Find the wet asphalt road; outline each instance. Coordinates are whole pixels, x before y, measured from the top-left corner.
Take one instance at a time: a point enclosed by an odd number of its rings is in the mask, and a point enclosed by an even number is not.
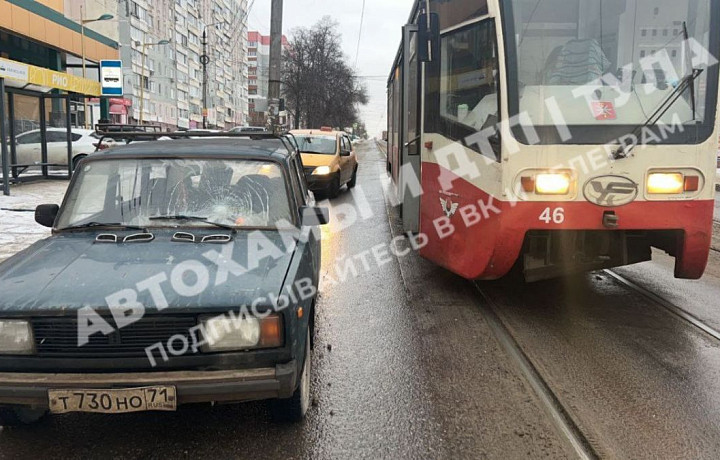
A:
[[[577,454],[550,419],[550,414],[519,369],[500,344],[482,310],[488,306],[473,285],[411,254],[379,265],[371,261],[365,270],[360,255],[374,246],[388,243],[400,226],[395,210],[387,206],[382,187],[384,157],[368,142],[360,147],[359,186],[373,216],[337,232],[351,215],[337,206],[355,201],[347,191],[334,201],[333,223],[324,230],[323,276],[317,321],[317,342],[313,357],[313,405],[305,422],[295,425],[273,425],[263,403],[210,407],[205,405],[184,407],[172,414],[137,414],[120,416],[72,415],[50,418],[34,427],[0,431],[0,458],[56,457],[61,458],[165,458],[169,457],[266,458],[574,458]],[[497,314],[598,456],[610,458],[716,458],[720,447],[720,344],[600,272],[580,277],[525,286],[509,281],[479,284],[479,288],[492,299]],[[660,256],[653,262],[617,271],[682,306],[713,326],[720,327],[720,256],[714,253],[708,276],[699,282],[674,281],[669,260]],[[339,284],[335,263],[355,255],[358,276]]]
[[[264,402],[212,407],[206,405],[183,407],[176,413],[111,416],[76,414],[48,418],[30,428],[6,429],[0,432],[0,458],[40,457],[75,458],[101,457],[128,458],[148,457],[273,458],[450,458],[566,457],[572,454],[547,421],[542,409],[514,367],[505,358],[473,303],[473,292],[466,283],[412,256],[402,263],[423,264],[407,282],[417,283],[418,276],[434,278],[424,291],[408,296],[398,260],[364,269],[342,284],[327,281],[341,277],[334,269],[336,259],[354,255],[391,240],[391,230],[380,178],[384,176],[384,159],[371,143],[360,149],[359,192],[363,192],[373,215],[338,233],[343,217],[350,215],[337,206],[354,202],[347,191],[333,202],[333,223],[324,229],[323,270],[317,320],[317,342],[313,357],[313,405],[304,424],[276,425],[270,421]]]

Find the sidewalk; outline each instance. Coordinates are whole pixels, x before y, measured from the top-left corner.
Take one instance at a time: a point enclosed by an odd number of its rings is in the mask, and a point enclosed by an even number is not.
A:
[[[50,229],[41,226],[34,221],[34,210],[37,205],[44,204],[60,204],[68,185],[68,181],[46,181],[12,186],[11,197],[0,195],[0,262],[29,246],[38,240],[50,236]]]

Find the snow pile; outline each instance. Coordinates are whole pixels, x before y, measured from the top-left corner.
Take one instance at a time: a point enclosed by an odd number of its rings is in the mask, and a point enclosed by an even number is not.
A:
[[[50,235],[50,229],[41,226],[34,221],[34,208],[41,204],[60,204],[68,184],[66,181],[49,181],[20,185],[11,187],[11,196],[5,196],[0,193],[0,261],[4,260],[39,240]]]

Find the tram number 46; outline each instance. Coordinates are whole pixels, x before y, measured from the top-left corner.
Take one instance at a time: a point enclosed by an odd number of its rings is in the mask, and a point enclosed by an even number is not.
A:
[[[560,224],[564,223],[565,219],[565,212],[564,208],[559,207],[554,209],[547,207],[542,213],[539,218],[539,220],[548,224],[554,223],[556,224]]]

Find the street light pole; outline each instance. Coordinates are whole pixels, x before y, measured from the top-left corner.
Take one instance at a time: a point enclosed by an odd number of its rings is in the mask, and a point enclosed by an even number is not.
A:
[[[203,69],[203,106],[202,110],[203,122],[203,129],[207,129],[208,111],[208,93],[207,95],[208,87],[207,89],[208,83],[207,65],[209,62],[209,58],[207,54],[207,35],[206,31],[207,27],[206,25],[203,29],[202,41],[203,49],[203,53],[201,57],[201,62]]]
[[[82,70],[82,77],[86,79],[86,66],[85,43],[85,25],[93,22],[109,20],[113,19],[113,15],[108,14],[104,14],[95,19],[85,19],[83,5],[80,5],[80,14],[81,36],[81,48]],[[88,128],[88,108],[86,95],[83,95],[84,113],[84,125],[87,130]]]
[[[142,46],[141,71],[140,86],[140,91],[139,124],[142,125],[144,120],[144,89],[145,71],[146,53],[147,43],[143,43]]]
[[[83,5],[80,6],[81,26],[81,44],[82,66],[82,76],[84,80],[86,77],[86,66],[85,43],[85,21],[83,11]],[[84,125],[85,129],[88,129],[88,113],[87,96],[83,94],[84,113],[83,111],[84,119]]]
[[[208,113],[209,110],[208,105],[208,79],[207,66],[210,62],[210,58],[207,53],[207,28],[220,24],[224,24],[224,21],[208,24],[203,27],[202,41],[203,49],[203,54],[199,57],[203,68],[203,113],[203,129],[207,129]]]
[[[271,30],[270,63],[268,101],[269,105],[268,110],[272,129],[275,133],[279,128],[279,112],[281,85],[282,45],[283,0],[272,0],[271,9]]]

